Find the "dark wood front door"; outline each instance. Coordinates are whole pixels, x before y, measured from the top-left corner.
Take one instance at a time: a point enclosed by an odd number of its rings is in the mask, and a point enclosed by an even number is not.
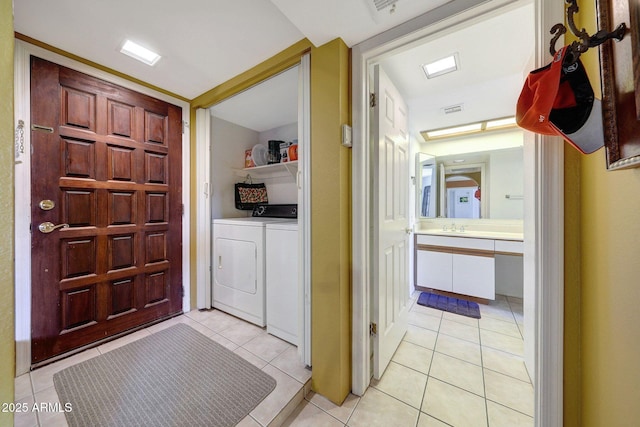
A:
[[[36,364],[51,357],[95,342],[152,321],[180,312],[182,305],[182,255],[181,152],[182,115],[181,108],[38,58],[31,58],[31,132],[32,150],[31,165],[32,305],[32,363]]]

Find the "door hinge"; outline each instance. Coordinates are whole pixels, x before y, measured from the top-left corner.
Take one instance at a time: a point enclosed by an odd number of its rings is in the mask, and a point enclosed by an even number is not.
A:
[[[185,290],[183,285],[181,288],[181,298],[184,298],[185,294]]]
[[[377,324],[373,322],[371,323],[370,324],[370,335],[372,336],[377,335]]]
[[[180,215],[183,216],[184,216],[185,209],[184,204],[181,204],[180,207]]]
[[[369,100],[371,109],[377,105],[377,101],[376,94],[374,93],[370,93],[370,98]]]

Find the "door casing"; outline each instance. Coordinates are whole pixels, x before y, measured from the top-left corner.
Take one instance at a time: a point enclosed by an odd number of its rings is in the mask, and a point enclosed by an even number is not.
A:
[[[189,124],[190,104],[185,101],[138,84],[32,44],[16,39],[14,58],[14,118],[16,126],[19,120],[24,120],[24,129],[30,129],[30,56],[33,55],[121,86],[174,104],[181,107],[184,130],[182,138],[182,201],[184,208],[182,228],[182,279],[184,287],[184,295],[182,301],[182,308],[184,312],[190,311],[190,264],[189,260],[190,246],[190,190],[190,143]],[[31,292],[30,285],[31,281],[30,186],[30,132],[24,132],[24,151],[16,156],[15,175],[15,254],[17,262],[15,268],[15,304],[16,376],[29,372],[31,357]]]
[[[563,236],[564,194],[563,177],[564,145],[555,137],[525,134],[525,190],[529,196],[524,208],[528,213],[524,222],[525,250],[525,316],[534,319],[525,334],[532,338],[525,343],[525,354],[533,355],[533,360],[526,361],[529,369],[534,371],[535,426],[563,425],[563,373],[564,257]],[[372,226],[371,217],[370,177],[371,173],[368,107],[369,82],[368,73],[370,65],[382,56],[391,54],[394,50],[443,31],[454,25],[470,21],[517,2],[510,0],[495,0],[491,2],[469,0],[447,4],[436,13],[426,14],[352,47],[353,150],[352,177],[353,211],[353,253],[352,392],[360,396],[367,390],[370,378],[370,341],[369,337],[371,278],[370,230]],[[548,62],[549,35],[547,29],[557,22],[564,21],[564,5],[550,0],[533,0],[536,17],[536,46],[534,54],[536,68]],[[535,302],[527,307],[527,299]]]

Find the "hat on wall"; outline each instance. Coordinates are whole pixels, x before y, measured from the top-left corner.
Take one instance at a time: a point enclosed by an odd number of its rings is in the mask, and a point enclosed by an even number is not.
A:
[[[516,114],[516,122],[520,127],[540,134],[561,136],[568,142],[583,153],[588,154],[593,152],[604,145],[601,101],[595,98],[594,93],[583,65],[579,59],[572,64],[564,65],[566,55],[568,50],[566,46],[555,53],[552,63],[542,68],[532,71],[528,76],[517,103]]]

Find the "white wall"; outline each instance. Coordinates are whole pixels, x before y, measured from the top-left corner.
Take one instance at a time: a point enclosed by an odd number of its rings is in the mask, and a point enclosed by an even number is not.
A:
[[[281,140],[286,142],[290,142],[294,139],[298,139],[298,123],[296,122],[276,128],[260,132],[258,138],[260,143],[266,145],[268,144],[268,140]]]
[[[519,148],[499,150],[491,153],[490,157],[489,180],[490,185],[489,218],[494,219],[519,219],[523,218],[524,203],[522,198],[524,191],[523,152],[520,146]],[[506,194],[513,198],[505,198]]]
[[[268,196],[270,204],[294,204],[298,203],[298,197],[295,177],[285,177],[283,178],[272,178],[265,181]],[[258,142],[268,147],[268,140],[279,140],[289,142],[298,138],[298,123],[293,123],[258,133]]]
[[[211,186],[212,190],[211,201],[212,219],[238,217],[247,216],[250,212],[235,209],[234,184],[244,179],[232,170],[244,168],[245,149],[251,149],[259,140],[258,132],[236,125],[213,116],[211,123]]]
[[[245,150],[250,149],[255,145],[259,143],[267,146],[268,140],[275,139],[289,142],[297,138],[298,125],[295,123],[262,132],[258,132],[212,116],[211,127],[211,180],[212,192],[211,203],[212,219],[249,216],[252,212],[235,209],[234,184],[246,179],[235,171],[244,168]],[[272,178],[263,180],[252,176],[252,183],[264,182],[267,188],[268,199],[270,204],[291,203],[298,203],[295,177]]]
[[[523,264],[523,256],[505,255],[495,255],[495,290],[496,294],[521,298],[523,298],[523,285],[524,281]]]

